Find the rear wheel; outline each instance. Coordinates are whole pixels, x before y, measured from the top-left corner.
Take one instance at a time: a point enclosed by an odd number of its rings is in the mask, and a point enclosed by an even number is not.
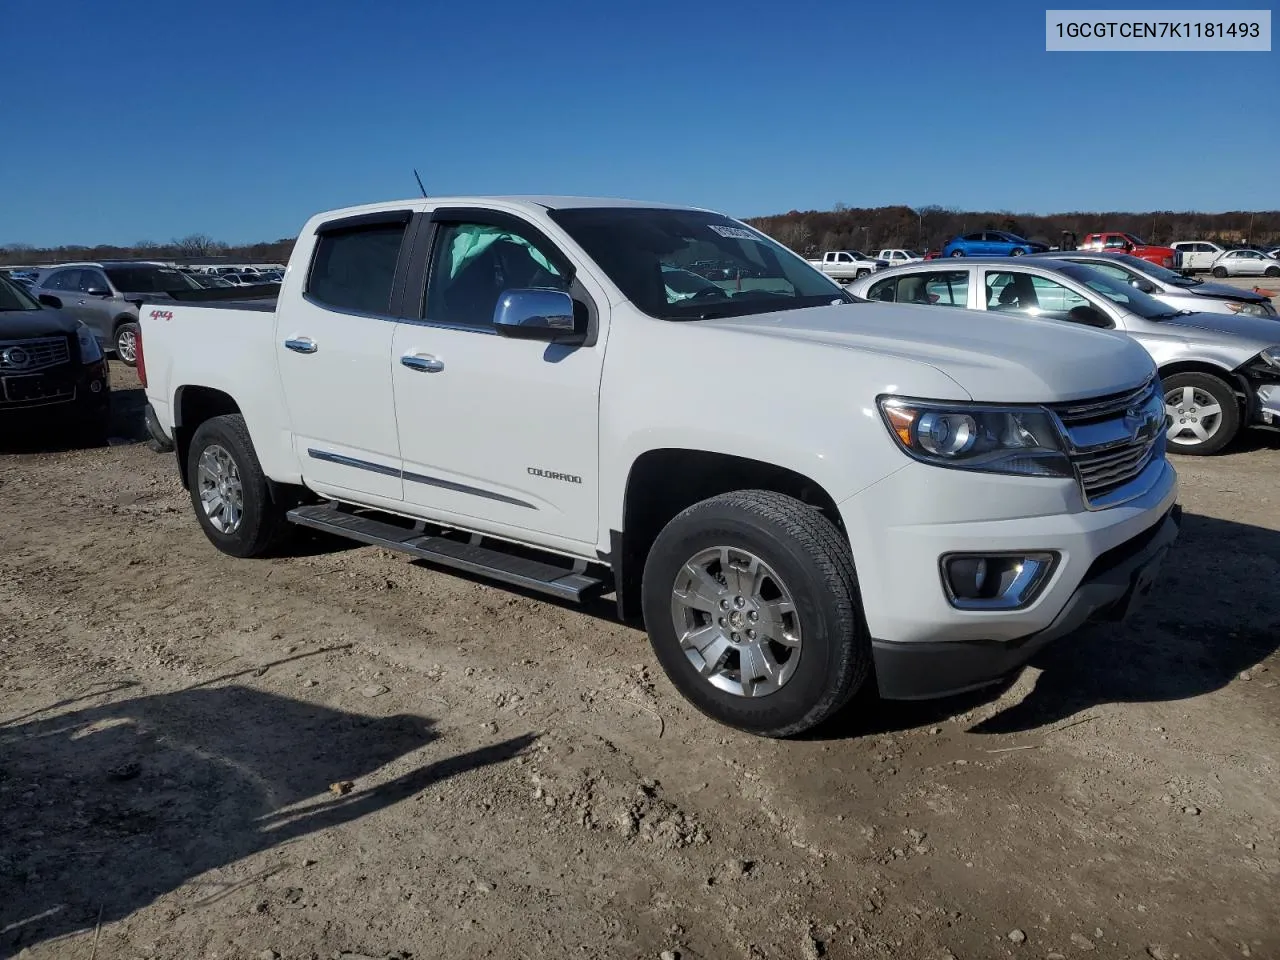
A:
[[[206,420],[196,430],[187,456],[187,476],[190,495],[197,518],[208,538],[220,551],[236,557],[254,557],[266,555],[281,543],[290,527],[285,517],[287,506],[274,501],[271,487],[259,463],[242,415],[223,415]]]
[[[964,257],[965,255],[964,250],[957,249],[953,250],[950,256],[954,258]]]
[[[1212,273],[1215,278],[1224,278],[1228,276],[1228,272],[1225,267],[1220,266],[1212,267]]]
[[[1227,446],[1239,430],[1241,421],[1239,404],[1230,385],[1216,376],[1202,373],[1180,373],[1163,380],[1166,411],[1171,421],[1168,430],[1169,447],[1175,452],[1193,455],[1210,455],[1218,452]]]
[[[778,737],[794,735],[817,725],[845,704],[862,685],[871,671],[870,643],[865,630],[851,552],[838,530],[826,517],[795,499],[758,489],[725,494],[697,503],[673,519],[659,534],[646,561],[642,589],[645,624],[656,655],[673,684],[698,709],[719,722],[760,735]]]
[[[137,358],[137,342],[139,330],[138,324],[134,322],[126,322],[119,325],[116,329],[114,337],[114,347],[117,357],[128,366],[136,366]]]

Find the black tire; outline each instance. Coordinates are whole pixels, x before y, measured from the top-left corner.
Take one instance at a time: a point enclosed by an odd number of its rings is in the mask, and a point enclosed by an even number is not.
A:
[[[1015,248],[1011,251],[1010,255],[1014,257],[1018,257],[1023,256],[1026,252],[1024,249],[1019,247],[1020,248]]]
[[[795,499],[769,491],[747,490],[717,496],[693,505],[671,520],[658,536],[646,560],[642,589],[645,624],[656,656],[675,687],[699,710],[720,723],[770,738],[794,736],[822,722],[848,702],[871,673],[871,648],[863,619],[852,554],[842,535],[824,515]],[[673,616],[673,592],[681,569],[701,551],[720,546],[750,551],[779,574],[793,598],[803,641],[792,655],[800,657],[789,680],[767,695],[749,697],[721,690],[703,678],[682,649]]]
[[[953,252],[949,255],[953,258],[958,258],[963,257],[967,254],[962,250],[958,249],[951,251]]]
[[[131,367],[136,367],[136,342],[141,328],[136,322],[128,321],[118,325],[114,331],[113,346],[117,359]]]
[[[1241,414],[1239,402],[1231,386],[1225,381],[1211,374],[1189,372],[1176,374],[1163,379],[1163,386],[1167,406],[1171,394],[1182,391],[1186,387],[1209,394],[1221,409],[1221,418],[1216,430],[1207,440],[1198,442],[1176,442],[1171,439],[1168,446],[1170,452],[1188,455],[1206,456],[1218,453],[1234,440],[1241,426]],[[1174,421],[1173,426],[1177,428],[1179,418],[1171,411]]]
[[[1228,271],[1223,267],[1219,266],[1217,267],[1213,267],[1211,271],[1213,276],[1220,279],[1228,277]]]
[[[1268,277],[1280,277],[1280,267],[1267,267],[1265,270],[1264,275]]]
[[[860,280],[870,275],[871,271],[869,270],[857,270],[855,276],[855,281]]]
[[[237,414],[214,417],[201,424],[195,432],[187,456],[187,476],[190,496],[197,519],[211,543],[224,553],[241,558],[266,556],[281,545],[293,527],[284,517],[289,504],[278,503],[272,495],[272,488],[260,465],[242,416]],[[228,533],[218,529],[206,511],[201,498],[200,461],[206,450],[216,446],[228,453],[239,478],[242,500],[242,513],[238,524]]]

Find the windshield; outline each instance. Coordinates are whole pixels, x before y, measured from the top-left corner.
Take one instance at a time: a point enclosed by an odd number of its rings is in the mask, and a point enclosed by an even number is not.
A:
[[[202,288],[196,282],[176,269],[150,266],[106,267],[107,276],[117,289],[126,293],[165,293],[176,291],[197,290]]]
[[[551,211],[551,215],[639,309],[652,316],[672,320],[693,320],[744,315],[840,302],[855,302],[840,287],[791,251],[758,232],[722,215],[698,211],[648,208],[581,208]]]
[[[1063,268],[1063,273],[1144,319],[1151,320],[1166,319],[1176,316],[1179,312],[1129,284],[1117,280],[1093,268],[1080,264],[1072,264]]]
[[[23,289],[19,284],[11,282],[7,277],[0,275],[0,311],[6,312],[19,311],[29,311],[42,309],[40,304]]]
[[[1136,246],[1145,246],[1145,242],[1131,234],[1121,234],[1128,242]]]

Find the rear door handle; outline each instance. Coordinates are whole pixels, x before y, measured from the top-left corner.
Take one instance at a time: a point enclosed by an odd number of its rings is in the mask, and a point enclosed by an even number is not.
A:
[[[401,356],[400,361],[404,366],[417,371],[434,373],[444,371],[444,362],[434,356],[409,354]]]
[[[305,337],[284,340],[284,346],[288,349],[295,352],[305,354],[312,354],[316,352],[318,348],[317,344],[309,338]]]

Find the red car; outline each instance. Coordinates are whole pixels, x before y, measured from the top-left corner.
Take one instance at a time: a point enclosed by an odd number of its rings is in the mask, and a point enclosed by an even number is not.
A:
[[[1116,232],[1104,232],[1087,235],[1078,249],[1101,252],[1122,252],[1170,269],[1175,268],[1178,257],[1177,252],[1170,247],[1157,245],[1149,245],[1131,234]]]
[[[928,260],[939,259],[942,255],[941,250],[930,250],[924,255],[923,259]]]

